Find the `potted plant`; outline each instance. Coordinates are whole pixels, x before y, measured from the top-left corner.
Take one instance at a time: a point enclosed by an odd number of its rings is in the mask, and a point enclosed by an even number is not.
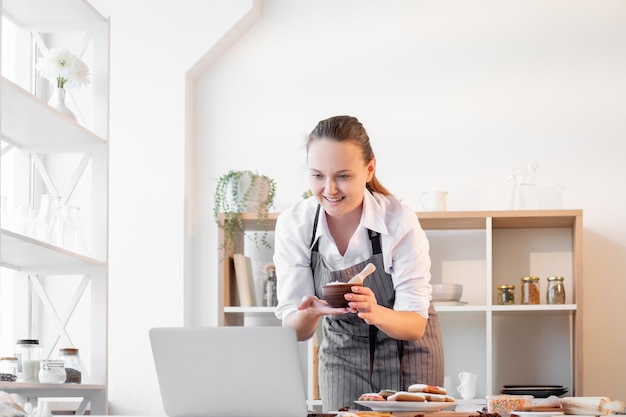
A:
[[[214,219],[219,228],[223,229],[225,239],[219,244],[226,254],[232,252],[235,236],[244,232],[243,213],[250,212],[256,213],[256,218],[259,223],[267,219],[269,211],[274,205],[274,201],[276,189],[276,184],[274,180],[266,176],[247,170],[243,171],[232,170],[218,178],[214,198],[215,202],[214,209]],[[254,244],[272,248],[267,239],[267,230],[260,234],[254,233]],[[220,214],[224,215],[222,220]]]

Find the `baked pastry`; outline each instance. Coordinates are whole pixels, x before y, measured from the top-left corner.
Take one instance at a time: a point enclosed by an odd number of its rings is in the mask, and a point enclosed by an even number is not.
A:
[[[446,395],[448,391],[443,387],[431,385],[423,384],[413,384],[408,387],[408,392],[417,392],[437,394]]]
[[[422,393],[410,392],[404,391],[400,391],[388,397],[387,396],[387,401],[399,401],[420,402],[425,402],[427,397]]]
[[[384,390],[379,391],[378,395],[379,394],[385,399],[394,394],[398,391],[394,390],[388,389],[382,389]]]
[[[364,393],[359,397],[359,401],[385,401],[384,397],[378,393]]]
[[[432,402],[454,402],[456,401],[454,397],[447,395],[443,394],[425,393],[424,392],[424,397],[425,395],[427,401]]]

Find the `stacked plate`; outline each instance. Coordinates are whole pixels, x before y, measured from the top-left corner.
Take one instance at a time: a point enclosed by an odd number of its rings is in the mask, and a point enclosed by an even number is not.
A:
[[[499,393],[513,395],[531,395],[537,398],[546,398],[553,395],[556,396],[560,396],[566,393],[568,389],[560,385],[504,385]]]

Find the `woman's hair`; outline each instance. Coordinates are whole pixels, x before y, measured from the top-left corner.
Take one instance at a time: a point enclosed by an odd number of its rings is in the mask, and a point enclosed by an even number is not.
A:
[[[306,142],[306,149],[308,150],[310,144],[315,140],[326,139],[334,140],[338,142],[352,142],[360,148],[362,158],[365,164],[369,163],[375,157],[371,147],[369,137],[363,125],[359,122],[357,118],[349,116],[335,116],[330,118],[320,121],[309,135]],[[391,195],[391,192],[384,187],[378,180],[374,171],[372,178],[366,185],[367,189],[373,192],[377,192],[386,195]]]

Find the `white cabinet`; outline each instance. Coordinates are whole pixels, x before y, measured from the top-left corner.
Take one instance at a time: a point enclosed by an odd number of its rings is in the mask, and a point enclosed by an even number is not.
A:
[[[476,399],[498,393],[503,385],[561,385],[568,388],[567,396],[579,394],[582,388],[581,322],[582,266],[582,210],[553,210],[542,211],[417,212],[431,244],[432,283],[458,283],[463,285],[462,305],[436,305],[442,328],[445,360],[445,375],[450,376],[455,387],[458,375],[462,370],[478,374]],[[243,325],[248,317],[273,314],[273,309],[265,307],[241,307],[234,305],[236,289],[231,259],[222,265],[217,305],[224,325]],[[540,276],[540,305],[520,305],[520,279],[525,276]],[[546,304],[547,277],[556,275],[565,277],[566,304]],[[505,284],[515,285],[516,305],[499,305],[496,300],[497,286]],[[258,226],[254,214],[245,215],[244,222],[246,231],[273,230],[278,214],[273,213],[268,220]],[[310,402],[314,405],[315,347],[310,343],[308,349],[309,354],[308,377]],[[241,239],[234,248],[238,252],[243,250]],[[459,393],[451,392],[455,397],[460,398]]]
[[[2,136],[2,156],[0,163],[1,193],[8,203],[7,212],[3,213],[0,246],[0,356],[12,354],[16,339],[36,338],[42,344],[44,357],[57,358],[59,347],[78,347],[82,363],[83,383],[58,385],[11,382],[0,382],[0,391],[10,392],[32,401],[40,397],[80,398],[79,414],[89,408],[92,414],[107,414],[108,196],[108,156],[109,22],[84,0],[0,0],[3,16],[2,27],[3,47],[0,92],[0,128]],[[48,105],[50,90],[34,70],[35,58],[43,47],[65,48],[82,57],[90,69],[91,84],[68,98],[79,120],[71,120]],[[30,222],[38,209],[40,194],[59,195],[62,206],[79,206],[79,217],[85,251],[44,242],[25,228],[16,228],[17,207],[23,208]]]

